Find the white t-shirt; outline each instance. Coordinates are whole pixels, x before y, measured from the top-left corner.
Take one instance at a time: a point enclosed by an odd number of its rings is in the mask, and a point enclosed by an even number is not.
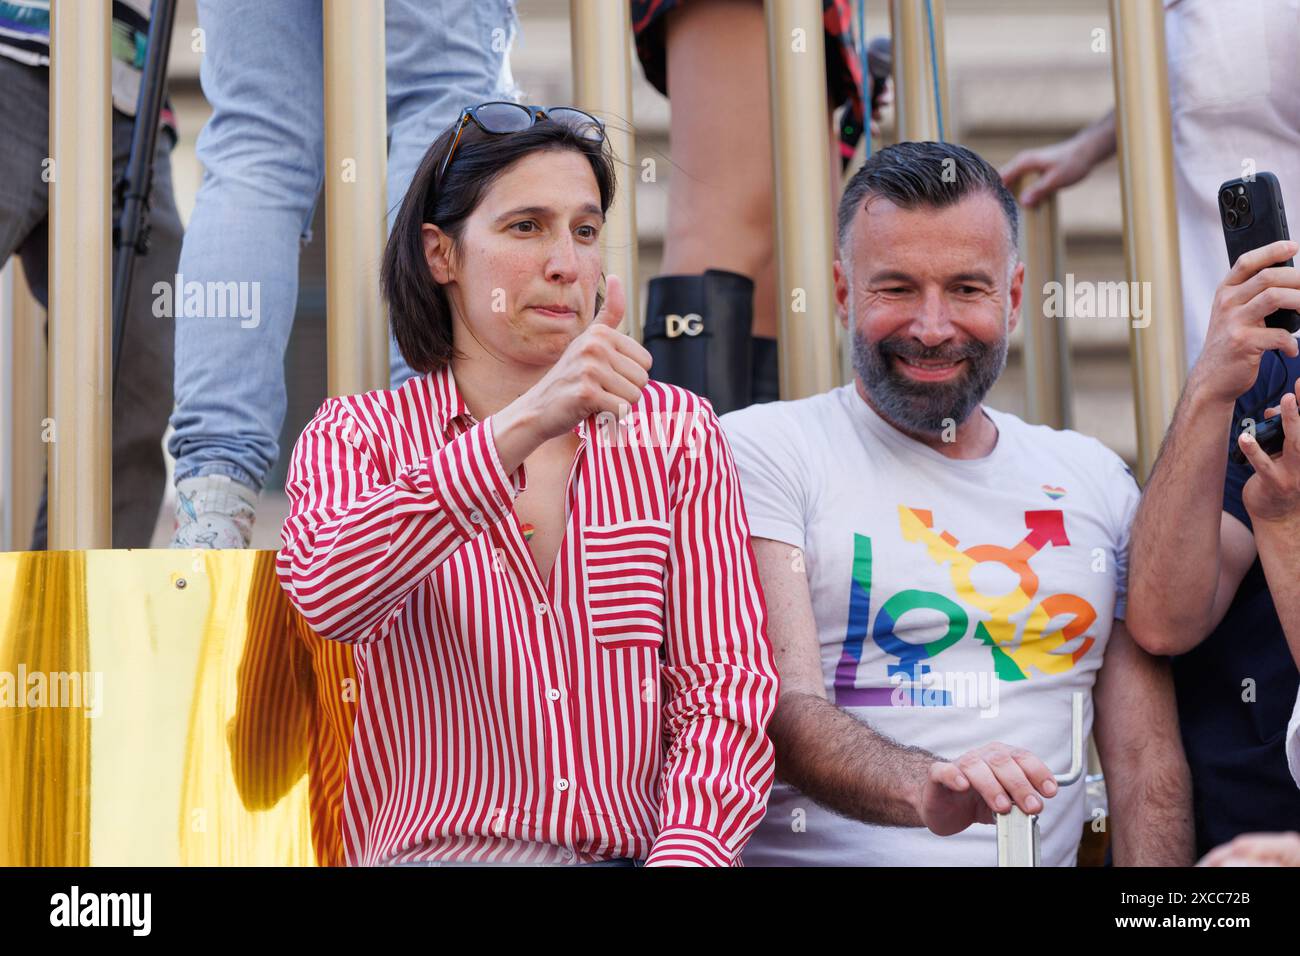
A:
[[[1205,339],[1215,290],[1230,268],[1217,206],[1218,185],[1254,170],[1277,174],[1284,197],[1300,209],[1300,96],[1296,92],[1296,52],[1300,45],[1300,0],[1164,0],[1166,45],[1187,364],[1193,365]]]
[[[1298,693],[1292,716],[1287,729],[1286,744],[1286,750],[1289,769],[1298,787],[1300,787],[1300,693]]]
[[[1136,483],[1121,459],[1092,437],[1025,423],[1013,415],[985,409],[999,432],[994,452],[979,460],[953,460],[905,435],[881,419],[850,384],[808,399],[751,406],[721,417],[738,468],[751,534],[801,547],[816,619],[826,690],[831,701],[901,744],[919,746],[948,759],[993,740],[1026,747],[1059,773],[1070,766],[1072,691],[1086,691],[1085,733],[1092,729],[1091,691],[1115,617],[1123,618],[1128,530],[1139,498]],[[995,827],[981,824],[943,839],[925,829],[868,826],[825,810],[788,785],[776,783],[766,816],[743,852],[745,865],[996,865]],[[1040,819],[1043,865],[1074,865],[1085,819],[1083,778],[1048,800]]]

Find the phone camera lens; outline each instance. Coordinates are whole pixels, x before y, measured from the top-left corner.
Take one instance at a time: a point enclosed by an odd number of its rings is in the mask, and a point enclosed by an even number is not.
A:
[[[1231,228],[1236,228],[1238,221],[1238,217],[1235,211],[1228,209],[1225,213],[1225,223]]]
[[[1225,189],[1221,192],[1220,197],[1221,203],[1227,208],[1231,208],[1234,202],[1234,195],[1231,189]]]
[[[1243,215],[1248,212],[1250,207],[1248,199],[1244,196],[1239,196],[1236,201],[1235,206],[1237,212]]]

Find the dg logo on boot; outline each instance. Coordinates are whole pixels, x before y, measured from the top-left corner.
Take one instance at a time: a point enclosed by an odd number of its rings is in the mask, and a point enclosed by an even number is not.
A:
[[[682,335],[695,336],[700,334],[702,325],[702,317],[696,313],[689,313],[684,316],[673,314],[665,315],[665,337],[670,338],[675,338]]]

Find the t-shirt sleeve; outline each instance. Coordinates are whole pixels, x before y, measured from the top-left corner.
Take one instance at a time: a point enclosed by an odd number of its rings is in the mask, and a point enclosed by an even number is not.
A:
[[[723,415],[720,419],[740,475],[742,494],[751,536],[781,541],[800,548],[804,547],[808,494],[808,472],[805,443],[777,404],[752,405]]]
[[[1279,404],[1288,379],[1295,380],[1275,352],[1266,352],[1262,357],[1260,367],[1255,384],[1235,402],[1229,440],[1229,449],[1235,447],[1242,420],[1252,417],[1257,423],[1263,420],[1266,408]],[[1223,510],[1232,515],[1253,531],[1253,527],[1242,500],[1243,487],[1254,472],[1248,462],[1237,463],[1229,459],[1224,486]]]
[[[1294,710],[1287,729],[1286,738],[1286,749],[1288,764],[1291,774],[1298,788],[1300,788],[1300,693],[1298,693]]]
[[[1133,473],[1120,457],[1102,445],[1102,453],[1106,462],[1106,492],[1112,504],[1115,578],[1115,605],[1113,615],[1116,619],[1124,620],[1126,616],[1127,578],[1131,527],[1139,504],[1140,493]]]

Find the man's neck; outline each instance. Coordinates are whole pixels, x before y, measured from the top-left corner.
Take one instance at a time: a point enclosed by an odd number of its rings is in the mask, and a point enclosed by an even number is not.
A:
[[[985,457],[992,453],[998,440],[998,429],[979,404],[967,418],[952,429],[946,429],[937,433],[920,432],[909,429],[895,422],[882,412],[872,400],[859,379],[855,377],[855,387],[859,395],[886,424],[908,437],[933,449],[946,457],[954,459],[976,459]]]

